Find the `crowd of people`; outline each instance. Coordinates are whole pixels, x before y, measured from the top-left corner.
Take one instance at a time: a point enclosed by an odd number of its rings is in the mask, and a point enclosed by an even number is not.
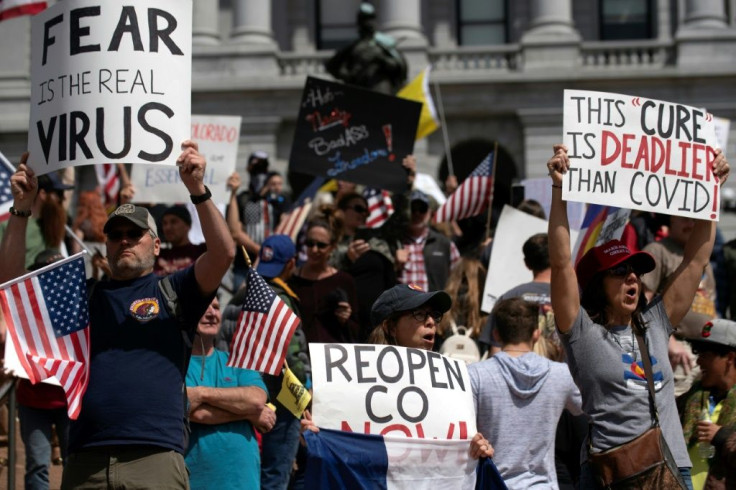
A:
[[[407,172],[407,191],[393,195],[394,214],[380,228],[368,229],[369,204],[360,187],[344,181],[315,197],[312,211],[296,239],[274,232],[292,202],[284,193],[282,176],[269,168],[268,154],[256,151],[247,159],[248,186],[242,191],[238,173],[227,180],[231,195],[224,218],[203,181],[206,163],[195,142],[186,141],[176,164],[193,204],[134,205],[134,188],[121,193],[119,205],[108,215],[95,193],[74,194],[75,185],[54,172],[36,177],[26,153],[10,181],[14,200],[10,218],[0,226],[0,284],[77,251],[88,241],[101,242],[101,251],[89,257],[90,378],[78,419],[69,421],[62,389],[20,380],[17,386],[21,432],[26,451],[26,489],[48,488],[50,461],[60,457],[64,465],[62,488],[303,488],[306,456],[299,428],[316,430],[307,417],[302,423],[276,398],[284,378],[227,366],[228,351],[245,301],[249,263],[301,320],[287,347],[286,364],[307,390],[313,388],[308,346],[312,342],[388,344],[444,352],[467,360],[479,432],[468,441],[471,457],[492,457],[508,488],[603,488],[588,456],[624,444],[652,427],[654,412],[686,488],[729,488],[736,485],[736,287],[735,240],[715,248],[716,223],[674,216],[634,215],[622,238],[590,249],[577,265],[572,261],[569,224],[560,186],[569,166],[566,147],[557,144],[547,166],[553,187],[548,232],[530,236],[521,249],[530,280],[500,295],[490,315],[480,309],[491,240],[458,250],[458,227],[432,224],[435,199],[413,187],[416,162],[410,155],[402,163]],[[449,349],[445,343],[457,338],[459,326],[473,345],[469,358]],[[642,358],[649,357],[654,368],[655,406],[651,407]],[[724,182],[730,171],[725,157],[719,151],[711,164],[714,175]],[[191,244],[192,212],[196,212],[205,243]],[[525,200],[519,208],[546,219],[540,204]],[[55,438],[62,453],[51,456]]]

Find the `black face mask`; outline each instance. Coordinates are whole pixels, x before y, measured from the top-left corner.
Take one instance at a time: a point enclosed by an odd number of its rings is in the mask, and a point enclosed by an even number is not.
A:
[[[252,193],[256,195],[260,195],[260,193],[266,183],[267,179],[267,173],[260,173],[254,174],[252,172],[249,186]]]

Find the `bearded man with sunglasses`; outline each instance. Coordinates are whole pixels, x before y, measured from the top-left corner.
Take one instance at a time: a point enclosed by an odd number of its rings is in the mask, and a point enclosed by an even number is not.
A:
[[[62,488],[189,488],[188,476],[182,455],[187,445],[186,391],[184,382],[193,339],[199,319],[207,309],[234,256],[234,244],[224,220],[210,199],[211,194],[202,181],[207,165],[195,142],[185,141],[177,161],[180,177],[196,206],[208,248],[192,266],[162,279],[153,274],[154,261],[160,250],[160,241],[154,220],[145,208],[129,204],[121,206],[111,214],[104,228],[111,280],[96,284],[89,297],[90,338],[89,385],[83,398],[80,415],[70,426],[69,455],[62,478]],[[14,204],[6,235],[0,245],[0,282],[22,275],[27,219],[38,188],[37,178],[27,163],[27,152],[10,181]],[[175,311],[169,311],[169,301],[177,297]]]

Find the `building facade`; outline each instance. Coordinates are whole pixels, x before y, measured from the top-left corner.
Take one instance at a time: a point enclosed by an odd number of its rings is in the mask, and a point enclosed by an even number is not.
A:
[[[736,0],[375,0],[380,30],[394,37],[409,63],[410,79],[429,64],[437,105],[441,101],[456,174],[462,179],[497,140],[505,159],[498,168],[504,181],[545,175],[552,144],[561,140],[563,89],[579,89],[622,93],[704,107],[717,116],[736,120]],[[286,172],[302,88],[307,75],[329,78],[323,63],[334,53],[334,49],[357,37],[355,22],[359,2],[355,0],[194,0],[192,113],[230,114],[243,116],[238,168],[243,173],[247,155],[256,148],[271,153],[274,168]],[[0,23],[0,149],[15,160],[25,148],[29,110],[30,20],[26,17]],[[444,138],[439,130],[415,146],[419,169],[441,179],[447,174]],[[736,155],[736,126],[732,125],[728,154]]]

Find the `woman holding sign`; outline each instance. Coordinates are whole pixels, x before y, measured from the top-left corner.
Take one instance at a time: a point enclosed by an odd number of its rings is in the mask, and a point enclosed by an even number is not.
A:
[[[554,155],[547,164],[552,183],[552,201],[549,224],[549,249],[551,270],[551,301],[571,372],[582,394],[583,409],[590,419],[590,431],[583,460],[580,488],[600,488],[605,472],[614,466],[608,461],[603,462],[601,453],[628,444],[640,444],[633,439],[660,428],[684,483],[691,489],[690,474],[691,464],[684,441],[675,404],[673,376],[667,353],[668,339],[691,305],[704,267],[708,263],[715,236],[715,222],[698,220],[685,248],[684,258],[668,286],[648,304],[642,290],[641,275],[656,267],[652,256],[644,252],[632,253],[622,242],[615,240],[589,250],[575,267],[572,261],[566,203],[562,198],[563,176],[571,166],[565,145],[554,145]],[[714,176],[723,183],[729,175],[729,164],[718,149],[711,165]],[[654,392],[656,411],[650,405],[650,391]],[[646,371],[650,371],[653,383],[647,383]]]

